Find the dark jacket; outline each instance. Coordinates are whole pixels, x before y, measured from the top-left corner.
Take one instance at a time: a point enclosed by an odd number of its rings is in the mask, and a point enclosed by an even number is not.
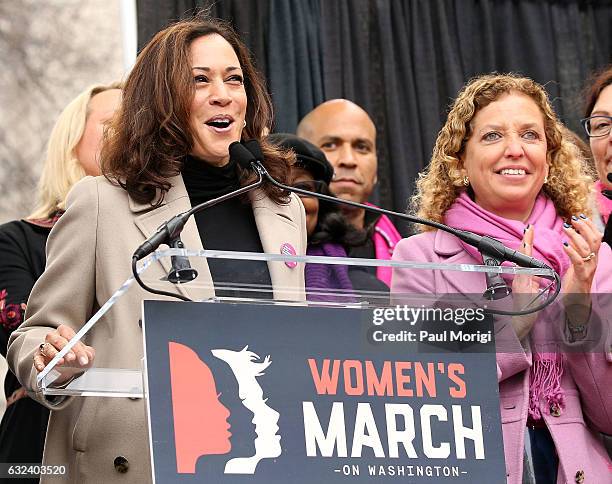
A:
[[[55,219],[44,221],[13,221],[0,226],[0,352],[5,358],[10,334],[22,323],[27,301],[33,285],[45,269],[45,247],[48,235]],[[4,381],[4,390],[7,401],[7,407],[0,424],[0,462],[21,463],[41,463],[49,410],[27,396],[13,373],[9,370]],[[37,478],[29,482],[38,482]],[[30,481],[20,480],[25,483]]]

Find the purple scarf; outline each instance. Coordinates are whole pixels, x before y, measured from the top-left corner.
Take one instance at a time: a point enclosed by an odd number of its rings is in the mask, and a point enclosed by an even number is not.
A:
[[[562,246],[565,235],[563,231],[563,220],[557,213],[552,201],[541,193],[537,198],[532,211],[526,223],[503,218],[485,210],[472,200],[464,191],[455,201],[445,214],[445,223],[455,228],[469,230],[478,234],[491,236],[513,249],[518,249],[522,243],[523,231],[527,223],[535,225],[535,229],[532,256],[545,262],[557,271],[562,277],[570,266],[570,261]],[[530,371],[529,400],[529,415],[536,420],[542,418],[539,407],[540,397],[545,398],[549,405],[555,404],[563,406],[564,395],[560,385],[564,367],[563,356],[560,352],[539,352],[535,345],[532,365]],[[482,257],[476,248],[461,242],[463,248],[475,258],[480,261]],[[532,335],[538,331],[534,325]],[[504,265],[512,265],[505,262]]]
[[[337,290],[343,291],[349,294],[354,290],[348,274],[348,266],[342,265],[316,264],[307,263],[305,269],[305,282],[307,293],[307,300],[312,301],[343,302],[353,302],[354,298],[350,296],[324,294],[325,292]],[[306,253],[313,256],[344,257],[348,257],[346,251],[342,245],[330,242],[320,244],[314,244],[308,245]],[[316,294],[317,290],[323,294]]]

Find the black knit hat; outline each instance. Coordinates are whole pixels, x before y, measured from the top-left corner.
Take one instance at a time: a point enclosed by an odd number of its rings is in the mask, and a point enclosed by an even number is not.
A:
[[[295,135],[286,133],[276,133],[270,135],[268,139],[271,143],[284,148],[292,149],[296,154],[298,166],[302,166],[311,173],[315,179],[323,181],[328,185],[331,181],[334,173],[333,168],[321,150],[313,144],[306,140]]]

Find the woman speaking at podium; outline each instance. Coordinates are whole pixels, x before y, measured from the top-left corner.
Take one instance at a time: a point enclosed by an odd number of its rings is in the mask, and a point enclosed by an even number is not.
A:
[[[198,18],[179,22],[158,33],[142,51],[126,81],[122,104],[108,131],[101,157],[104,177],[88,177],[75,186],[68,198],[66,211],[49,236],[47,268],[32,291],[24,324],[12,334],[7,360],[23,385],[41,402],[52,409],[44,453],[44,464],[66,466],[69,482],[148,482],[152,478],[143,399],[82,397],[48,399],[38,390],[35,377],[90,317],[131,274],[131,261],[134,250],[168,219],[198,203],[223,195],[255,180],[255,174],[239,168],[229,159],[228,146],[234,141],[256,138],[261,144],[268,172],[282,182],[286,182],[289,156],[261,138],[272,126],[271,100],[244,44],[228,26],[216,20]],[[186,249],[219,249],[259,252],[305,254],[306,242],[304,208],[297,199],[265,183],[261,189],[201,212],[187,222],[181,236]],[[66,367],[141,368],[143,353],[140,320],[142,299],[163,299],[134,286],[117,303],[60,362],[58,385],[70,377]],[[272,286],[275,298],[304,299],[303,266],[290,263],[215,263],[191,260],[192,267],[200,273],[196,283],[237,283],[260,286]],[[193,300],[212,296],[213,289],[190,288],[188,283],[179,289]],[[158,280],[167,277],[169,268],[157,263],[148,269],[148,276]]]
[[[419,216],[501,240],[505,245],[541,260],[556,270],[562,278],[561,322],[536,316],[514,317],[511,323],[496,329],[498,375],[505,457],[508,483],[610,482],[610,461],[596,431],[612,434],[612,356],[609,352],[609,324],[607,318],[597,324],[591,314],[591,294],[610,291],[609,273],[612,266],[612,253],[589,218],[588,205],[590,179],[585,173],[577,148],[562,136],[561,126],[542,87],[532,80],[512,75],[485,75],[469,82],[456,99],[438,136],[430,164],[418,182],[414,208]],[[477,251],[446,232],[429,230],[399,242],[393,259],[452,264],[483,264],[483,259]],[[475,273],[415,271],[398,270],[393,274],[392,293],[449,293],[482,294],[486,287],[484,274]],[[539,288],[538,282],[526,276],[516,276],[512,284],[513,294],[527,293],[530,301]],[[552,343],[542,344],[541,334],[549,334],[553,325],[560,329]],[[523,480],[524,455],[533,467],[534,475]],[[529,432],[531,452],[524,453],[524,436]]]

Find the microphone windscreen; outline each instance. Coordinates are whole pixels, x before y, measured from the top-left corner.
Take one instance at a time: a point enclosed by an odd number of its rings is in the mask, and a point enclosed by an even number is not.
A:
[[[231,159],[236,161],[241,168],[246,169],[250,169],[251,162],[257,161],[254,155],[238,141],[232,142],[229,147],[229,154]]]
[[[251,152],[256,159],[256,160],[261,161],[262,161],[263,163],[264,157],[259,141],[256,139],[253,139],[246,141],[243,143],[246,148]]]

